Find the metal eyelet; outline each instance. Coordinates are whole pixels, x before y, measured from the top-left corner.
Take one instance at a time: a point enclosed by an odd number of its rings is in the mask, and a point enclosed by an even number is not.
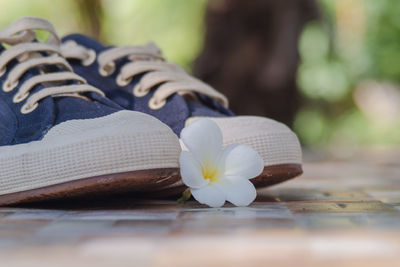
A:
[[[15,103],[19,103],[26,99],[28,97],[29,93],[26,93],[22,95],[18,93],[13,97],[13,102]]]
[[[145,96],[150,92],[145,90],[140,89],[142,88],[140,83],[138,83],[134,86],[133,91],[134,96],[139,97],[143,97]]]
[[[132,80],[132,78],[127,79],[123,79],[122,75],[120,74],[119,74],[116,79],[116,82],[118,86],[123,87],[128,85]]]
[[[94,63],[95,59],[96,61],[96,56],[97,56],[95,51],[93,49],[89,49],[88,51],[87,49],[88,56],[87,58],[81,61],[83,66],[89,66]]]
[[[114,72],[116,67],[114,62],[110,62],[112,63],[109,63],[103,66],[104,67],[99,67],[99,70],[98,70],[101,76],[105,77],[109,76]]]
[[[0,69],[0,77],[4,75],[6,72],[6,67],[2,67],[4,68]]]
[[[9,92],[11,91],[17,86],[19,82],[17,81],[13,83],[9,83],[11,82],[8,80],[7,80],[3,83],[3,87],[2,88],[4,92]]]
[[[158,102],[156,98],[152,97],[149,101],[148,105],[151,109],[156,110],[160,109],[166,104],[166,100],[159,101]]]
[[[27,114],[33,111],[37,108],[38,104],[39,103],[33,103],[35,104],[31,105],[26,104],[21,107],[21,110],[20,110],[22,114]]]

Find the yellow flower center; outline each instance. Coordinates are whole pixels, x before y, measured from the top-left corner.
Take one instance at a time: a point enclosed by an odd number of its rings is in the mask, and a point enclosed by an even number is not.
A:
[[[216,167],[209,164],[205,164],[202,169],[202,172],[203,178],[210,181],[210,184],[215,182],[218,180],[219,176],[219,169]]]

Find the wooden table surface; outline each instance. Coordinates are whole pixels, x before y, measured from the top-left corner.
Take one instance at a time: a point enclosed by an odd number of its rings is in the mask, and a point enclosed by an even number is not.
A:
[[[260,191],[257,200],[249,207],[239,208],[228,205],[219,209],[206,208],[193,201],[178,205],[175,200],[138,200],[129,197],[77,203],[50,204],[45,206],[0,208],[0,266],[12,267],[17,266],[67,266],[71,267],[88,266],[230,266],[400,266],[400,150],[376,152],[342,152],[334,155],[314,152],[306,152],[303,176],[283,184]]]

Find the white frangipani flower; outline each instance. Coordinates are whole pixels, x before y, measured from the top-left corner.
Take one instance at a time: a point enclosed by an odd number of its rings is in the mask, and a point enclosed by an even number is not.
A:
[[[183,183],[190,188],[191,193],[196,200],[201,203],[213,207],[222,207],[226,200],[237,206],[246,206],[253,202],[256,197],[256,190],[253,184],[248,180],[261,174],[264,167],[263,160],[256,151],[249,146],[237,144],[233,144],[223,149],[223,139],[221,131],[216,123],[209,119],[199,119],[182,130],[180,138],[189,151],[181,151],[180,160],[181,175]]]

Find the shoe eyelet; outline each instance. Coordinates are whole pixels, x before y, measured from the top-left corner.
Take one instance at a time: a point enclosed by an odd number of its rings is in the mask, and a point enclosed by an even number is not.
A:
[[[104,67],[99,67],[99,70],[98,70],[101,76],[106,77],[111,75],[115,70],[115,63],[111,62],[112,63],[109,63],[103,66]]]
[[[6,67],[2,67],[4,68],[0,69],[0,77],[2,77],[6,72]]]
[[[148,104],[151,109],[156,110],[160,109],[166,104],[166,100],[159,101],[158,102],[156,98],[152,97],[149,101],[149,103]]]
[[[11,91],[17,86],[19,82],[17,81],[13,83],[9,83],[11,82],[8,80],[7,80],[3,83],[3,87],[2,88],[4,92],[9,92]]]
[[[92,49],[88,49],[90,50],[87,50],[88,56],[87,58],[81,61],[83,66],[89,66],[94,63],[95,60],[97,55],[96,56],[96,52]]]
[[[18,93],[13,97],[13,102],[15,103],[19,103],[26,99],[28,97],[29,93],[26,93],[22,95]]]
[[[132,78],[127,79],[123,79],[122,75],[120,74],[119,74],[116,79],[116,84],[121,87],[127,86],[132,80]]]
[[[138,83],[134,86],[133,91],[134,96],[139,97],[143,97],[145,96],[150,92],[145,90],[140,89],[142,88],[140,84],[141,83]]]
[[[38,105],[38,103],[33,103],[35,104],[31,105],[26,104],[22,106],[20,111],[21,111],[22,114],[26,114],[30,113],[36,109]]]

